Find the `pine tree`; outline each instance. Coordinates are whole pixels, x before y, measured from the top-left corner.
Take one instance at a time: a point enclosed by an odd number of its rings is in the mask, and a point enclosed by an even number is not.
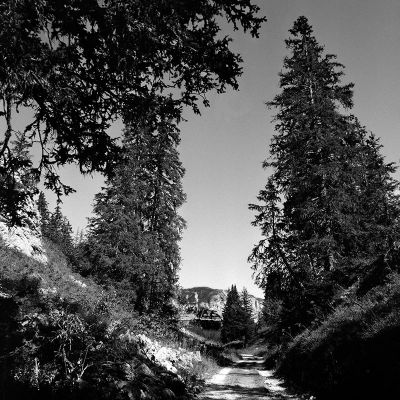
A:
[[[95,217],[90,220],[90,228],[89,239],[95,274],[102,279],[117,283],[120,288],[123,284],[130,293],[137,311],[153,311],[160,310],[171,312],[171,299],[175,293],[180,257],[179,242],[185,221],[176,212],[185,200],[181,182],[184,171],[180,162],[177,147],[179,140],[179,132],[172,122],[160,123],[157,130],[146,129],[138,124],[128,126],[124,132],[125,160],[116,170],[115,175],[106,182],[106,187],[96,196],[94,209]]]
[[[244,312],[245,322],[244,321],[245,330],[244,334],[245,340],[245,346],[250,339],[254,336],[255,330],[254,314],[253,309],[252,302],[249,294],[246,288],[244,288],[240,294],[240,298]]]
[[[60,243],[62,240],[62,226],[64,217],[62,213],[60,204],[57,204],[54,210],[51,214],[49,219],[48,228],[45,236],[51,240],[55,243]]]
[[[46,220],[46,213],[47,201],[45,204],[43,200],[39,203],[42,216],[42,234],[56,244],[71,263],[75,264],[75,249],[73,241],[73,232],[72,227],[69,221],[62,213],[60,204],[56,205],[54,212],[49,214],[47,221]],[[43,225],[43,215],[45,218],[45,225]]]
[[[228,290],[226,302],[223,310],[222,319],[221,339],[223,343],[227,343],[232,341],[241,340],[246,340],[246,313],[243,307],[243,305],[236,287],[235,285],[231,285],[233,286]]]
[[[393,194],[396,184],[389,175],[394,171],[393,165],[385,163],[379,152],[379,144],[359,123],[355,117],[341,112],[352,107],[352,84],[342,85],[341,80],[343,66],[335,61],[336,56],[324,53],[322,46],[317,43],[306,17],[300,17],[290,31],[292,37],[285,42],[292,54],[284,59],[284,70],[280,75],[281,92],[267,105],[277,109],[276,119],[276,131],[271,144],[271,160],[264,162],[264,167],[272,167],[272,173],[265,188],[257,199],[262,203],[249,206],[258,213],[253,224],[261,227],[264,237],[255,247],[249,259],[258,273],[258,282],[275,297],[286,300],[283,308],[290,317],[286,324],[306,324],[315,318],[318,312],[313,308],[329,310],[334,293],[341,287],[347,287],[354,283],[364,272],[367,265],[375,259],[378,251],[383,252],[388,250],[397,208],[397,200]]]
[[[50,220],[50,214],[47,201],[45,195],[41,190],[37,201],[37,206],[39,213],[41,217],[41,231],[43,236],[48,236],[48,227]]]
[[[6,165],[8,161],[0,160],[0,207],[3,211],[2,217],[11,225],[30,225],[31,219],[35,217],[34,197],[38,193],[37,184],[37,176],[32,168],[32,162],[29,150],[32,146],[26,135],[17,132],[15,139],[12,143],[12,147],[9,151],[13,158],[12,162],[13,174],[8,174]]]
[[[177,210],[183,205],[185,198],[181,182],[184,172],[177,149],[180,140],[179,131],[171,121],[165,121],[154,131],[141,130],[139,125],[129,127],[125,133],[126,145],[128,149],[128,156],[138,174],[136,184],[142,188],[143,194],[140,202],[136,204],[136,212],[142,222],[145,231],[150,232],[156,239],[157,246],[162,254],[157,263],[159,274],[153,278],[149,295],[150,308],[155,309],[161,306],[165,308],[171,298],[175,293],[180,262],[180,255],[179,242],[181,238],[181,233],[185,226],[184,220],[178,215]]]

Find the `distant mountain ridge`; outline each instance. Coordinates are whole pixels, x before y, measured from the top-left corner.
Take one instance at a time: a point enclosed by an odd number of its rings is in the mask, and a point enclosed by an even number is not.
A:
[[[204,308],[214,310],[221,316],[226,300],[228,290],[216,289],[201,286],[203,287],[197,287],[181,289],[179,299],[181,305],[187,307],[192,307],[198,309]],[[255,319],[258,319],[258,316],[262,308],[262,299],[249,294]]]

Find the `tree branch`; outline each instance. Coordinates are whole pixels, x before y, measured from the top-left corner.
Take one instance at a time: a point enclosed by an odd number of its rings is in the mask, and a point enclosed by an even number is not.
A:
[[[3,98],[3,105],[4,113],[6,121],[7,128],[5,134],[5,136],[2,148],[0,151],[0,157],[3,157],[5,152],[8,148],[8,144],[12,134],[11,116],[12,106],[11,108],[12,100],[11,96],[7,96],[7,98]]]

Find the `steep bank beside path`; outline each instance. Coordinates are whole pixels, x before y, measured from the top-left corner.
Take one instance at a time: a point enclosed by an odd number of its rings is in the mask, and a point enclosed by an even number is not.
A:
[[[231,367],[222,369],[207,382],[204,392],[199,395],[199,399],[204,400],[282,400],[290,399],[296,400],[299,398],[289,394],[283,386],[281,380],[274,377],[273,371],[263,369],[263,359],[252,355],[241,354],[241,360],[234,363]]]

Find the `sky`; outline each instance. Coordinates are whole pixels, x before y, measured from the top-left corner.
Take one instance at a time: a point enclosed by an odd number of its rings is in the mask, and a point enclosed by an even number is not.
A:
[[[189,111],[185,112],[186,122],[181,124],[182,142],[179,149],[186,172],[183,182],[188,201],[180,210],[188,225],[181,242],[182,263],[179,283],[184,287],[203,286],[224,289],[235,283],[239,289],[246,287],[252,294],[262,297],[262,290],[254,285],[250,266],[246,260],[253,246],[260,238],[259,230],[251,226],[253,215],[248,209],[248,204],[256,201],[257,192],[265,185],[268,175],[261,167],[262,161],[268,157],[268,147],[274,131],[272,120],[273,111],[266,109],[265,102],[271,100],[279,91],[279,74],[284,56],[288,54],[284,42],[293,23],[301,14],[307,17],[320,44],[324,44],[326,52],[336,54],[339,62],[346,66],[343,83],[355,82],[353,112],[366,127],[380,137],[387,161],[399,163],[400,157],[400,0],[277,0],[255,0],[268,20],[264,25],[259,40],[239,32],[234,32],[232,48],[243,56],[243,74],[239,80],[239,91],[230,90],[221,95],[209,94],[210,107],[202,110],[202,115],[198,116]],[[100,189],[102,181],[100,176],[82,178],[74,167],[68,167],[63,172],[64,180],[77,189],[76,193],[65,198],[62,208],[75,230],[84,228],[92,210],[93,197]],[[113,134],[118,134],[121,126],[115,125]],[[225,25],[222,33],[232,33]],[[49,193],[50,203],[55,201]]]

